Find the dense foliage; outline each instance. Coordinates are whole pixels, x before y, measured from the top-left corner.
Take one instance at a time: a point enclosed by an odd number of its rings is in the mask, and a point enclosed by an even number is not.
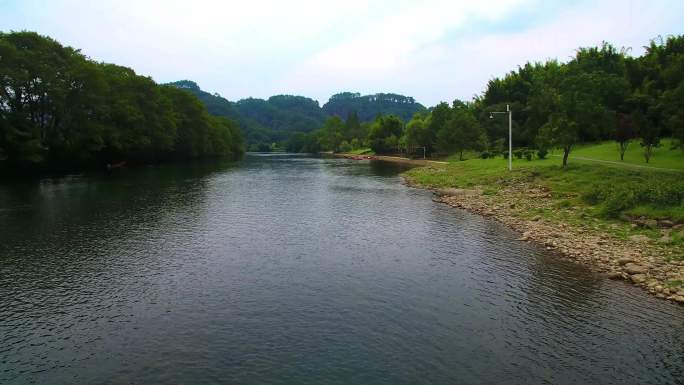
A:
[[[254,98],[243,99],[233,103],[218,94],[211,94],[202,90],[196,83],[188,80],[183,80],[168,84],[170,85],[188,91],[198,97],[206,106],[210,114],[218,116],[228,117],[239,122],[250,149],[256,151],[268,151],[274,143],[278,143],[288,139],[298,132],[306,133],[318,128],[324,123],[326,116],[320,107],[317,101],[302,96],[280,95],[273,96],[266,100]]]
[[[358,93],[344,92],[333,95],[322,108],[328,115],[335,115],[339,117],[345,117],[352,113],[356,113],[361,121],[370,121],[376,118],[378,114],[389,115],[394,115],[405,121],[409,119],[417,112],[425,110],[425,107],[418,103],[411,97],[389,93],[380,93],[372,95],[361,95]]]
[[[510,104],[513,112],[514,145],[522,147],[558,147],[564,149],[564,166],[569,153],[577,143],[612,139],[617,142],[618,155],[622,157],[631,140],[638,140],[642,146],[646,163],[650,158],[653,147],[658,146],[662,137],[673,137],[677,145],[682,146],[684,139],[684,36],[673,36],[664,40],[653,40],[642,57],[630,57],[627,50],[618,50],[607,42],[599,47],[580,48],[573,59],[563,65],[553,60],[543,63],[528,63],[503,77],[491,80],[482,96],[475,99],[472,108],[487,132],[491,144],[499,138],[505,138],[505,124],[487,117],[492,110],[504,110],[506,104]]]
[[[357,93],[346,92],[335,95],[321,108],[317,101],[302,96],[278,95],[266,99],[250,98],[232,102],[218,95],[202,91],[195,82],[184,80],[168,84],[192,92],[206,105],[209,112],[214,115],[229,117],[238,121],[251,151],[267,151],[274,146],[282,145],[291,150],[314,152],[324,148],[332,148],[327,144],[336,143],[328,138],[321,138],[321,133],[313,132],[324,126],[329,117],[335,116],[339,119],[349,117],[353,119],[350,129],[335,147],[339,147],[346,140],[350,147],[353,139],[360,143],[365,140],[370,123],[366,123],[363,129],[361,122],[370,122],[380,115],[393,114],[407,121],[416,111],[425,111],[424,107],[409,97],[395,94],[379,94],[363,96]],[[326,143],[317,143],[320,139]]]
[[[389,94],[362,97],[358,94],[344,93],[333,96],[323,109],[341,117],[353,113],[362,120],[370,119],[365,106],[390,100],[397,106],[406,106],[408,110],[389,110],[395,114],[379,116],[364,130],[353,132],[343,126],[337,142],[326,140],[331,129],[327,126],[311,134],[298,136],[289,149],[354,150],[359,147],[369,147],[377,153],[402,153],[411,155],[458,154],[461,159],[465,151],[478,151],[485,158],[499,154],[507,156],[508,140],[507,116],[499,114],[510,106],[512,113],[514,155],[520,158],[545,157],[550,148],[559,148],[563,151],[562,164],[566,166],[570,152],[578,143],[611,140],[616,140],[616,158],[622,159],[631,142],[638,142],[643,149],[644,161],[649,162],[654,148],[661,145],[661,138],[672,137],[671,143],[684,150],[684,35],[651,42],[643,56],[633,57],[607,43],[597,47],[578,49],[574,58],[565,64],[553,60],[542,63],[528,63],[501,78],[493,78],[487,85],[485,92],[470,102],[454,101],[452,105],[441,103],[429,110],[424,110],[411,99]],[[407,113],[411,108],[415,110],[409,121]]]
[[[177,88],[158,85],[149,78],[137,75],[129,68],[91,61],[74,48],[63,46],[54,40],[31,32],[0,33],[0,168],[4,171],[37,170],[59,170],[117,164],[124,162],[145,162],[213,156],[240,157],[243,152],[243,142],[239,128],[232,120],[210,116],[205,107],[197,98]]]

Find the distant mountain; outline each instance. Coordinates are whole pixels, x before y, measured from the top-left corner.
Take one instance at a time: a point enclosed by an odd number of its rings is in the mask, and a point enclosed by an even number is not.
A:
[[[309,132],[322,126],[326,118],[317,101],[302,96],[282,95],[272,96],[268,100],[253,98],[242,99],[237,102],[232,102],[217,94],[211,94],[202,90],[195,82],[186,80],[169,83],[169,85],[186,90],[194,94],[204,103],[211,114],[228,117],[238,121],[243,132],[246,142],[251,145],[258,144],[268,144],[285,140],[296,132]]]
[[[194,81],[184,80],[168,84],[189,91],[195,95],[204,103],[211,114],[228,117],[238,121],[248,144],[268,144],[286,140],[298,132],[309,132],[322,127],[327,117],[335,115],[345,119],[355,110],[361,121],[370,121],[375,119],[378,114],[393,114],[405,121],[409,120],[415,112],[426,109],[422,105],[416,102],[413,98],[395,94],[380,94],[362,96],[358,93],[346,92],[333,95],[323,107],[315,100],[303,96],[285,95],[276,95],[267,99],[249,98],[232,102],[217,94],[212,94],[202,90]]]
[[[404,121],[409,121],[415,112],[425,110],[424,106],[416,102],[413,98],[397,94],[387,93],[381,93],[363,96],[358,93],[348,92],[343,92],[332,96],[322,108],[327,115],[336,115],[344,119],[352,112],[355,111],[361,121],[369,121],[375,119],[378,114],[389,115],[394,115],[400,118]]]
[[[219,94],[211,94],[200,89],[200,88],[195,82],[188,80],[183,80],[167,84],[177,88],[186,90],[197,96],[205,105],[209,113],[213,115],[224,116],[238,120],[239,114],[233,103],[220,96]]]

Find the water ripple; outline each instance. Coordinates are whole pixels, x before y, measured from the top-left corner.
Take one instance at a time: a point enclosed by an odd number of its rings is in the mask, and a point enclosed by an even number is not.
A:
[[[684,311],[681,306],[659,301],[621,282],[606,281],[586,269],[527,244],[515,242],[516,235],[493,221],[431,202],[429,193],[399,184],[400,166],[378,162],[316,159],[289,155],[251,156],[239,166],[209,164],[171,165],[138,169],[112,176],[77,176],[0,189],[0,383],[19,384],[237,383],[244,384],[453,384],[679,384],[684,383]]]

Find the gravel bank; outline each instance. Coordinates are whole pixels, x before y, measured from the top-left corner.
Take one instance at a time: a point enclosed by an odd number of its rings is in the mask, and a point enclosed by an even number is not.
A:
[[[528,212],[532,208],[536,210],[554,210],[550,192],[546,187],[522,184],[514,187],[506,187],[498,195],[486,195],[477,189],[445,189],[435,190],[437,201],[494,219],[509,226],[521,234],[519,241],[535,243],[605,274],[607,278],[626,280],[660,298],[684,304],[684,261],[668,260],[665,249],[659,246],[657,242],[647,237],[635,236],[623,239],[596,230],[591,225],[591,219],[587,219],[587,225],[570,225],[563,223],[552,223],[539,216],[530,219],[522,218],[521,212]],[[674,231],[684,231],[684,225],[675,225],[663,230],[664,238]],[[506,200],[502,202],[504,195]]]

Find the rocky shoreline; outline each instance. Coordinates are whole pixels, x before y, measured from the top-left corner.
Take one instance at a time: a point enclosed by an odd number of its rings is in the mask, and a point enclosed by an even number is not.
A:
[[[521,234],[519,241],[535,243],[604,274],[611,279],[622,279],[640,287],[659,298],[684,304],[684,288],[681,284],[684,279],[684,261],[670,260],[664,256],[663,249],[654,244],[649,237],[636,235],[625,240],[592,228],[590,223],[583,226],[570,225],[565,223],[552,223],[539,216],[528,219],[523,217],[521,207],[527,209],[554,210],[549,190],[543,186],[523,185],[525,186],[505,187],[498,195],[484,195],[480,189],[444,189],[434,190],[436,196],[435,200],[474,213],[492,218],[512,228]],[[662,232],[666,238],[671,231],[684,231],[684,225],[674,225]],[[673,286],[671,282],[680,282]],[[505,195],[505,201],[500,200]]]

